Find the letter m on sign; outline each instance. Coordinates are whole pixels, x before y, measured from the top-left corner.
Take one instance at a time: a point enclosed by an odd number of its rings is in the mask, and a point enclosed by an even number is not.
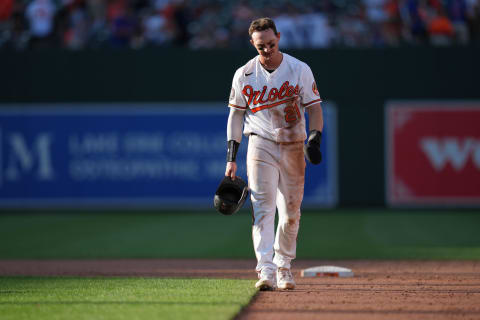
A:
[[[5,137],[7,146],[6,159],[5,180],[14,181],[20,180],[22,176],[26,174],[33,174],[40,180],[52,180],[54,176],[51,159],[51,152],[52,136],[48,133],[39,133],[34,137],[33,141],[29,144],[23,135],[17,132],[18,133],[10,133]]]

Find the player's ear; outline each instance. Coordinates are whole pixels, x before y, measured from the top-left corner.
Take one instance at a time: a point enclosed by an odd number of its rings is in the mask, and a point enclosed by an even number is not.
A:
[[[276,36],[278,40],[280,40],[280,36],[281,36],[280,32],[277,32]]]
[[[252,39],[250,39],[250,43],[253,44],[251,45],[255,47],[254,43]]]

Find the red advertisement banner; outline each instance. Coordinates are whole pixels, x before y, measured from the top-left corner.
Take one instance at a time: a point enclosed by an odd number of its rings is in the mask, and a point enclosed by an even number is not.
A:
[[[461,206],[480,205],[480,103],[442,102],[395,102],[387,104],[386,113],[386,188],[387,200],[390,205],[457,205]]]

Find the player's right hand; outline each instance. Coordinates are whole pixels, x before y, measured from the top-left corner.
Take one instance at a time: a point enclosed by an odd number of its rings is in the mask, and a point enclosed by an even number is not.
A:
[[[227,162],[225,174],[225,176],[230,176],[232,180],[235,180],[237,168],[236,162]]]

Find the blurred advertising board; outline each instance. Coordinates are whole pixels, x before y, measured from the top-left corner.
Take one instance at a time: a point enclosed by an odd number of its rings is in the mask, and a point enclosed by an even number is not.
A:
[[[204,208],[213,207],[213,195],[225,172],[227,108],[226,103],[135,103],[131,104],[53,104],[3,105],[0,112],[0,207],[115,207]],[[323,206],[332,206],[336,204],[336,171],[331,170],[336,167],[336,153],[325,150],[335,150],[336,136],[335,109],[326,105],[326,121],[332,129],[326,132],[323,147],[328,156],[324,164],[310,170],[305,195],[306,205]],[[245,161],[247,148],[247,140],[244,136],[238,156],[239,175],[246,179]]]
[[[449,102],[411,102],[389,102],[386,107],[385,147],[386,157],[386,194],[388,204],[392,206],[436,206],[440,205],[455,206],[480,206],[480,102],[463,102],[459,101]]]

